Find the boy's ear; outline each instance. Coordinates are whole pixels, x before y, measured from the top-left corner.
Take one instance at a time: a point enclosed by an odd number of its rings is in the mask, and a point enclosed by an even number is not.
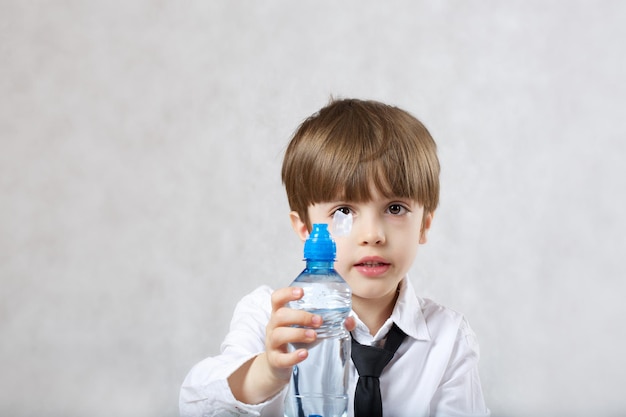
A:
[[[302,220],[299,215],[296,211],[292,211],[289,215],[290,216],[291,224],[293,229],[303,242],[308,238],[309,234],[308,229],[306,225]]]
[[[423,244],[427,243],[427,235],[429,230],[431,226],[434,215],[434,212],[424,213],[423,217],[420,236],[419,244]]]

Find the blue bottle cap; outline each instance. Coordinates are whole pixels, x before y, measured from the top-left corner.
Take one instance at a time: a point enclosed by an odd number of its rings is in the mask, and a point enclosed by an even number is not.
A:
[[[321,223],[323,224],[314,224],[311,232],[304,246],[304,256],[305,260],[318,261],[334,261],[336,253],[336,246],[329,232],[327,224]]]

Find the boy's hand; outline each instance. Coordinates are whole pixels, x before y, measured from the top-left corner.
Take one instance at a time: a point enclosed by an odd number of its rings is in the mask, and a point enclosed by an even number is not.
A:
[[[266,357],[270,368],[277,379],[288,382],[292,371],[292,367],[306,359],[308,355],[307,349],[301,348],[289,353],[288,343],[310,343],[316,340],[317,335],[314,329],[319,328],[322,323],[322,319],[319,315],[315,315],[302,310],[297,310],[286,307],[287,303],[302,298],[304,289],[297,287],[287,287],[275,291],[272,295],[272,313],[266,329]],[[347,330],[352,332],[356,325],[353,317],[347,317],[345,324]],[[295,325],[309,328],[292,327]]]
[[[303,295],[303,288],[287,287],[275,291],[271,296],[272,310],[271,315],[266,328],[265,351],[243,365],[228,378],[229,385],[234,396],[240,401],[250,404],[257,404],[265,401],[283,388],[289,381],[293,366],[303,361],[308,355],[307,349],[298,349],[293,352],[289,352],[288,343],[310,343],[316,340],[317,336],[315,329],[320,327],[322,323],[322,317],[301,310],[297,310],[286,307],[288,302],[300,299]],[[351,332],[355,327],[355,320],[350,316],[345,322],[346,329]],[[299,328],[294,326],[302,326],[307,328]]]
[[[322,319],[319,315],[315,315],[302,310],[297,310],[286,307],[287,303],[302,298],[304,289],[297,287],[287,287],[275,291],[271,296],[272,312],[266,328],[266,358],[271,371],[276,379],[288,382],[292,371],[292,367],[307,358],[309,352],[304,348],[289,352],[288,343],[310,343],[316,340],[317,335],[314,329],[321,327]],[[299,328],[294,326],[300,326],[309,328]]]

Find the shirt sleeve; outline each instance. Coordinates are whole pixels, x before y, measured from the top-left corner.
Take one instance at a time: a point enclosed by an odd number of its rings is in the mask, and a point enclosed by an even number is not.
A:
[[[190,371],[186,377],[181,388],[179,401],[180,413],[181,417],[235,416],[243,415],[252,416],[259,416],[282,415],[282,407],[284,396],[284,390],[264,403],[252,405],[243,403],[237,400],[231,392],[227,379],[231,374],[245,363],[264,351],[265,330],[271,310],[271,288],[263,286],[243,298],[236,306],[231,323],[229,332],[221,346],[221,353],[217,356],[207,358],[195,365]]]
[[[431,405],[431,415],[436,416],[489,416],[490,412],[486,406],[484,399],[478,370],[479,352],[479,347],[476,336],[466,319],[462,317],[454,345],[452,349],[449,362],[439,386],[433,397]]]

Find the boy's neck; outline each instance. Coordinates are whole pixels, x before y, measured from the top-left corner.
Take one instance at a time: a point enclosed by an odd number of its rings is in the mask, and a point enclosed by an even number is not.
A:
[[[391,315],[395,306],[400,291],[395,291],[381,298],[373,299],[365,299],[353,295],[352,300],[352,308],[356,313],[361,321],[367,326],[372,336],[374,336],[380,329]]]

